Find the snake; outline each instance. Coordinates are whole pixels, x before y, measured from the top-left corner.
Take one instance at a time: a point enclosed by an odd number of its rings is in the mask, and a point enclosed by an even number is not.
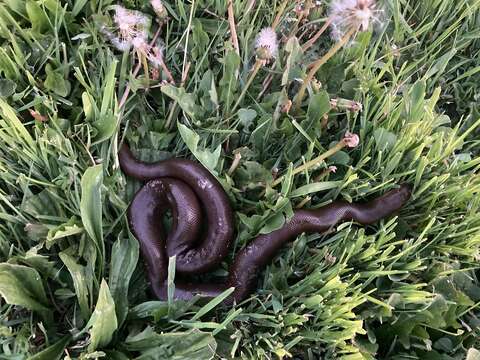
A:
[[[236,254],[230,267],[227,278],[222,282],[203,282],[187,280],[214,269],[228,257],[235,233],[235,224],[233,212],[227,193],[214,175],[199,163],[184,158],[173,158],[150,163],[141,161],[135,157],[127,144],[123,144],[118,154],[120,169],[129,176],[145,183],[136,193],[126,211],[130,230],[138,241],[152,293],[160,300],[168,300],[168,273],[169,259],[175,255],[175,274],[174,299],[188,300],[196,296],[214,298],[230,288],[235,288],[227,301],[239,303],[249,297],[255,290],[259,275],[285,245],[303,233],[324,233],[344,222],[353,221],[361,225],[373,224],[398,212],[411,199],[411,185],[403,184],[370,201],[359,203],[337,200],[317,209],[296,209],[280,228],[269,233],[258,235]],[[170,229],[165,228],[162,220],[169,212],[171,217]]]

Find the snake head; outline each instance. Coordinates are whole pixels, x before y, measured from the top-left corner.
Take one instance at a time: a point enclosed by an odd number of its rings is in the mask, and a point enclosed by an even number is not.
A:
[[[400,185],[400,186],[397,190],[400,201],[402,204],[403,205],[407,203],[410,199],[412,195],[412,187],[411,185],[407,183],[404,183]]]

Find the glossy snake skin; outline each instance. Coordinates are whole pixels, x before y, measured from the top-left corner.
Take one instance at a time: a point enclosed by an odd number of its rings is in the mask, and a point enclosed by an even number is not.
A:
[[[149,164],[137,160],[125,144],[119,152],[120,167],[128,175],[147,183],[138,191],[128,209],[128,217],[131,230],[139,242],[153,292],[160,299],[167,299],[167,270],[169,256],[176,255],[176,271],[182,278],[203,273],[217,266],[227,255],[234,236],[234,226],[233,213],[227,196],[221,185],[209,171],[197,163],[183,159],[171,159]],[[232,297],[228,301],[241,301],[254,291],[258,275],[286,243],[293,240],[302,233],[325,232],[341,222],[352,221],[365,225],[374,223],[397,212],[410,199],[411,191],[409,185],[402,185],[378,198],[362,204],[353,204],[342,201],[337,201],[316,210],[296,210],[293,217],[281,228],[270,233],[258,236],[245,247],[236,254],[234,261],[230,267],[228,279],[222,283],[203,283],[175,280],[175,299],[188,299],[195,295],[214,297],[229,287],[235,287]],[[173,223],[167,234],[162,224],[162,218],[170,209]]]

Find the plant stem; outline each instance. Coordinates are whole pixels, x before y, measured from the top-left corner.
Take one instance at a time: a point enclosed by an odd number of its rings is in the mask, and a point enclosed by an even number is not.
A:
[[[120,124],[121,120],[123,116],[124,107],[128,99],[131,89],[131,82],[129,81],[120,100],[119,99],[118,105],[117,124]],[[155,34],[150,43],[150,46],[153,46],[158,38],[162,29],[163,23],[160,24]],[[140,60],[135,68],[132,73],[132,78],[135,79],[139,72],[142,66],[142,62]],[[112,144],[115,154],[119,153],[118,152],[118,137],[115,137]],[[119,168],[119,163],[118,156],[114,156],[114,168]]]
[[[160,66],[167,77],[169,82],[174,85],[175,81],[172,74],[165,63],[163,59],[163,57],[161,57],[160,62]]]
[[[169,114],[167,120],[165,124],[165,128],[167,131],[170,130],[171,125],[173,120],[173,117],[177,108],[178,103],[175,101],[172,105],[171,110],[170,108]]]
[[[310,39],[302,46],[302,50],[305,51],[309,49],[320,37],[326,30],[330,25],[332,20],[330,17],[329,17],[325,23],[319,31]]]
[[[189,36],[191,30],[193,18],[194,13],[196,4],[195,5],[195,0],[193,0],[191,6],[190,12],[189,19],[186,31],[186,36],[184,48],[184,53],[182,71],[182,78],[185,76],[187,61],[188,52]]]
[[[291,0],[284,0],[282,4],[281,4],[275,19],[272,25],[272,29],[274,29],[275,30],[279,23],[284,12],[286,7],[290,1]]]
[[[304,207],[311,199],[311,196],[308,196],[304,198],[299,204],[295,206],[296,209],[300,209]]]
[[[165,124],[165,128],[167,131],[170,130],[171,124],[172,126],[173,117],[178,106],[178,102],[176,100],[171,107],[167,120]],[[184,87],[187,80],[187,78],[191,64],[191,62],[187,62],[185,69],[183,74],[182,72],[182,79],[181,77],[180,87]]]
[[[231,113],[232,113],[237,109],[240,104],[253,81],[261,67],[262,67],[263,61],[264,60],[257,59],[257,60],[247,81],[237,101],[230,112]]]
[[[229,176],[233,176],[232,175],[239,165],[242,157],[240,153],[235,153],[233,162],[232,163],[227,173],[228,173]]]
[[[339,151],[345,147],[346,145],[344,141],[340,141],[333,147],[324,153],[320,155],[314,159],[298,167],[293,170],[292,175],[293,176],[307,170],[320,164],[327,158],[331,156]],[[271,186],[274,187],[282,182],[285,176],[281,176],[281,177],[274,181]]]
[[[304,80],[302,85],[295,99],[294,108],[295,112],[299,110],[302,104],[303,99],[307,88],[310,83],[319,69],[324,64],[340,50],[350,39],[354,35],[357,30],[356,28],[352,28],[321,58],[313,63],[311,68],[307,76]]]
[[[127,100],[131,90],[131,85],[129,81],[118,105],[119,111],[121,114],[121,111]],[[132,78],[136,78],[142,66],[142,62],[140,60],[136,67],[132,73]],[[157,39],[160,34],[162,27],[162,25],[160,25],[151,42],[150,41],[150,45],[153,45]]]
[[[236,29],[234,13],[233,2],[232,0],[228,0],[228,18],[230,29],[232,44],[238,56],[239,55],[240,55],[239,45],[237,33]]]
[[[237,108],[240,104],[258,72],[263,64],[263,60],[257,59],[257,60],[250,75],[244,88],[243,89],[241,94],[231,111],[228,111],[228,113],[233,113]],[[278,25],[285,10],[290,0],[284,0],[280,6],[278,12],[274,21],[271,27],[275,30]]]

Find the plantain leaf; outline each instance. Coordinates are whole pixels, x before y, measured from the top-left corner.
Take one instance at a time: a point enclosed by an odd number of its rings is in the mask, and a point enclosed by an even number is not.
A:
[[[84,231],[83,227],[79,226],[76,218],[72,216],[69,221],[49,230],[47,235],[46,242],[46,249],[50,249],[53,244],[55,244],[58,239],[61,239],[66,237],[83,233]]]
[[[49,21],[43,9],[38,5],[36,1],[32,0],[28,0],[26,3],[26,9],[28,17],[32,26],[33,31],[41,33],[45,31],[49,28]]]
[[[55,203],[52,198],[51,192],[47,188],[38,193],[25,196],[21,205],[21,210],[29,214],[36,217],[43,216],[53,216],[58,215],[58,210]]]
[[[179,88],[172,85],[165,85],[161,87],[161,92],[177,102],[180,107],[185,113],[191,117],[201,117],[201,113],[203,112],[202,108],[196,105],[195,100],[195,96],[191,93],[187,93],[183,87]]]
[[[259,233],[262,234],[268,234],[272,232],[281,228],[285,223],[285,217],[283,213],[279,212],[274,214],[267,220],[265,224],[262,228]]]
[[[71,339],[71,335],[66,335],[61,339],[54,344],[48,347],[42,351],[36,354],[29,358],[29,360],[58,360],[61,358],[65,348]]]
[[[32,149],[36,149],[36,145],[35,142],[30,134],[23,124],[19,119],[16,114],[15,110],[4,100],[0,98],[0,117],[2,117],[4,121],[0,121],[2,128],[15,138],[21,139]]]
[[[236,100],[234,95],[237,90],[238,86],[238,75],[241,59],[234,50],[230,50],[226,55],[223,61],[223,76],[219,83],[220,93],[220,98],[224,105],[226,109],[229,109],[234,100]]]
[[[117,328],[117,319],[115,311],[115,304],[106,281],[102,279],[97,302],[95,309],[86,327],[90,329],[91,341],[88,347],[89,352],[101,347],[108,345],[112,338],[113,334]]]
[[[101,106],[99,115],[94,124],[96,131],[94,145],[112,137],[117,129],[118,122],[120,118],[114,113],[114,109],[116,102],[115,91],[116,79],[115,75],[118,61],[112,61],[109,65],[104,81],[104,88]],[[92,114],[86,113],[87,117]]]
[[[324,115],[330,111],[331,107],[330,102],[330,96],[326,91],[322,91],[317,94],[313,95],[309,101],[309,104],[307,114],[307,118],[312,121],[320,120]]]
[[[4,263],[0,263],[0,294],[8,304],[10,304],[22,306],[30,310],[37,311],[44,317],[49,310],[48,307],[48,302],[40,275],[36,270],[26,266]]]
[[[189,149],[196,158],[208,169],[214,174],[216,174],[215,167],[217,166],[221,151],[221,146],[218,146],[213,152],[206,149],[200,149],[198,145],[200,140],[200,136],[194,131],[190,129],[186,126],[180,123],[177,123],[178,129],[183,140]]]
[[[417,121],[423,118],[424,114],[425,100],[426,89],[426,85],[425,81],[417,81],[411,88],[405,100],[404,105],[406,109],[408,121],[412,122]]]
[[[287,58],[285,66],[285,70],[282,77],[282,86],[285,86],[297,76],[299,76],[299,70],[298,68],[301,63],[302,49],[300,45],[299,41],[297,37],[291,37],[288,41],[285,46],[285,51],[289,54]]]
[[[395,145],[397,141],[397,136],[393,133],[388,131],[383,128],[377,128],[374,132],[374,138],[377,145],[380,150],[388,150],[392,149]]]
[[[67,268],[72,278],[75,291],[82,315],[85,320],[88,319],[91,313],[88,303],[89,294],[91,294],[92,288],[92,284],[93,276],[89,272],[88,267],[84,266],[78,264],[74,258],[64,252],[60,252],[59,255],[60,258]]]
[[[13,81],[9,79],[1,79],[0,77],[0,97],[8,97],[14,94],[17,86],[17,84]]]
[[[10,9],[18,14],[23,15],[21,16],[26,16],[26,6],[25,1],[19,0],[4,0],[3,3],[7,5]]]
[[[138,243],[132,236],[123,236],[120,233],[118,240],[113,244],[112,251],[110,268],[109,285],[112,296],[115,302],[116,314],[119,326],[121,326],[127,315],[128,311],[128,291],[130,280],[138,261],[139,255],[139,248]]]
[[[54,278],[55,274],[54,266],[55,268],[55,261],[50,261],[48,256],[38,254],[38,250],[42,248],[42,245],[39,245],[30,249],[23,255],[18,255],[10,258],[9,261],[11,263],[16,263],[30,267],[36,270],[45,278],[50,276]]]
[[[47,76],[44,85],[46,89],[52,91],[61,97],[65,97],[69,94],[71,89],[71,85],[69,81],[64,78],[63,70],[57,69],[53,69],[51,65],[47,63],[45,69]]]
[[[101,188],[103,181],[103,165],[97,165],[87,169],[81,179],[81,185],[82,193],[80,207],[82,221],[87,232],[94,241],[98,248],[103,241],[102,218]]]

